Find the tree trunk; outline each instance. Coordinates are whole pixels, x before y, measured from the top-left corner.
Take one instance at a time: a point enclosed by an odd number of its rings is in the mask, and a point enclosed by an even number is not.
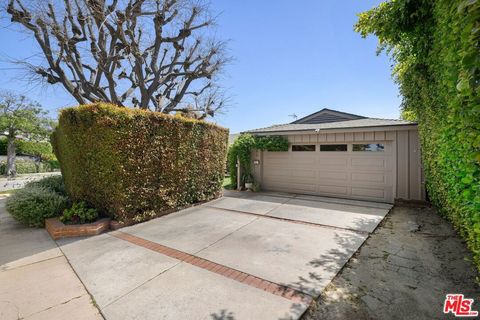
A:
[[[15,176],[16,174],[16,168],[15,164],[16,154],[15,137],[16,136],[8,134],[10,135],[7,138],[8,142],[7,147],[7,161],[5,173],[6,176]]]
[[[37,156],[35,156],[34,161],[34,162],[36,169],[36,173],[40,173],[41,159],[41,157]]]

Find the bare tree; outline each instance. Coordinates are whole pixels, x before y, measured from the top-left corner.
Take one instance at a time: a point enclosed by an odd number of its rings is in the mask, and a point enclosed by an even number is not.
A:
[[[21,63],[50,84],[61,84],[81,105],[87,102],[106,101],[121,106],[131,105],[135,107],[167,113],[176,112],[195,112],[201,118],[211,115],[224,105],[224,95],[219,95],[218,76],[228,59],[225,53],[225,43],[207,36],[215,20],[209,16],[209,6],[187,0],[36,0],[9,0],[7,11],[12,21],[20,24],[33,34],[45,58],[45,64],[37,65],[26,62]]]

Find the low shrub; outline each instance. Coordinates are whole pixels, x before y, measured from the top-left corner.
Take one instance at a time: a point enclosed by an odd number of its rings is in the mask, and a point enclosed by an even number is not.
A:
[[[61,175],[57,175],[59,176],[54,176],[46,177],[40,180],[30,182],[25,185],[25,188],[37,187],[47,189],[57,193],[61,195],[66,196],[65,184]]]
[[[140,222],[154,217],[163,211],[214,198],[221,194],[225,165],[228,130],[204,121],[171,116],[160,113],[136,109],[124,108],[102,103],[71,108],[63,109],[60,114],[58,125],[52,136],[52,143],[55,154],[60,163],[67,191],[73,201],[85,201],[100,211],[121,222]]]
[[[60,222],[61,221],[66,224],[80,224],[89,223],[94,221],[98,218],[98,214],[97,210],[93,208],[89,208],[85,202],[74,202],[72,207],[64,210],[63,214],[60,218]]]
[[[45,219],[59,215],[67,206],[68,198],[55,192],[50,189],[37,186],[30,186],[18,191],[8,198],[6,204],[6,209],[16,220],[25,225],[33,227],[43,227]]]
[[[32,160],[16,160],[15,163],[16,168],[16,172],[19,174],[33,173],[37,173],[37,166],[36,166],[34,161]],[[2,161],[1,163],[0,161],[0,174],[5,174],[6,168],[6,161]]]

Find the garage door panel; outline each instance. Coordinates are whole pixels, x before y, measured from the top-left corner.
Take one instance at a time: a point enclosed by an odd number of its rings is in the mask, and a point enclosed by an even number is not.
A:
[[[307,179],[311,179],[316,180],[317,175],[317,171],[313,170],[304,170],[300,169],[294,171],[294,174],[292,174],[292,177],[296,178]]]
[[[290,160],[291,165],[299,167],[303,166],[308,165],[312,166],[315,165],[316,159],[314,155],[310,155],[312,156],[292,156],[291,161]]]
[[[385,197],[385,190],[383,189],[377,188],[379,189],[368,188],[356,187],[352,187],[351,190],[351,194],[354,196],[359,196],[371,198],[382,199]]]
[[[318,161],[318,166],[335,167],[347,167],[348,165],[348,159],[337,157],[323,157],[320,155],[316,155],[319,156]]]
[[[323,180],[339,180],[344,181],[348,180],[348,173],[344,171],[318,171],[318,175],[319,181],[320,182]]]
[[[324,194],[331,194],[344,195],[348,195],[348,188],[347,186],[343,186],[323,185],[318,185],[318,192]]]
[[[352,182],[360,182],[360,183],[364,182],[368,182],[381,183],[383,184],[387,182],[387,176],[385,173],[381,172],[377,172],[359,173],[353,172],[355,173],[351,173],[351,178]]]
[[[289,177],[291,176],[291,170],[280,167],[270,167],[266,166],[264,170],[264,175],[268,177],[288,178]]]
[[[393,170],[393,166],[394,164],[391,156],[387,156],[382,158],[372,157],[352,157],[350,162],[351,164],[351,169],[363,171],[378,171]]]
[[[264,174],[267,180],[272,180],[279,181],[305,183],[303,182],[311,183],[315,183],[317,180],[317,172],[310,170],[295,170],[291,169],[287,170],[283,170],[279,168],[280,169],[273,169],[266,170]]]
[[[316,184],[295,183],[287,182],[289,183],[277,181],[268,180],[264,182],[264,188],[268,190],[275,190],[291,192],[296,192],[300,193],[302,192],[315,193],[316,189]]]
[[[364,172],[360,173],[356,172],[352,172],[350,175],[350,184],[353,186],[379,187],[384,188],[393,186],[393,174],[389,170],[384,172]]]
[[[352,157],[351,160],[351,165],[354,169],[357,167],[364,169],[362,168],[369,168],[373,170],[385,169],[388,167],[384,158],[378,158],[356,157]]]
[[[287,184],[311,184],[315,185],[317,182],[316,172],[312,174],[314,175],[306,176],[299,176],[295,174],[281,176],[279,175],[273,176],[275,175],[269,175],[268,178],[264,179],[265,181],[269,181]]]

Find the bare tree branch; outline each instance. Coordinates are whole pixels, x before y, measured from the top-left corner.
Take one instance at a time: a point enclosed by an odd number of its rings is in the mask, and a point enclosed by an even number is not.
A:
[[[214,20],[209,18],[209,7],[189,0],[60,0],[48,1],[32,0],[8,0],[7,12],[12,22],[20,24],[35,37],[45,60],[45,65],[38,65],[28,62],[22,64],[50,84],[60,84],[80,103],[104,101],[123,106],[132,105],[136,107],[169,113],[194,109],[196,113],[203,113],[200,117],[211,115],[222,106],[218,93],[212,95],[212,88],[218,88],[217,76],[228,62],[225,43],[210,39],[204,35],[214,24]]]

